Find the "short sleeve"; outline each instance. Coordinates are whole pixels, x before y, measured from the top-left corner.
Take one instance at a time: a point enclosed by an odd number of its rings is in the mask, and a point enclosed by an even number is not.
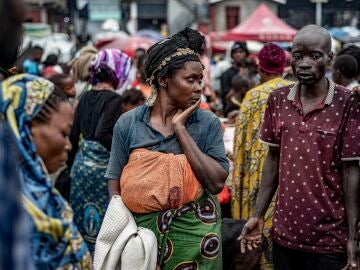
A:
[[[360,160],[360,97],[354,97],[354,101],[351,105],[348,111],[348,115],[347,122],[344,133],[342,147],[342,153],[341,157],[343,161]]]
[[[229,162],[226,156],[223,138],[223,133],[220,120],[218,118],[214,118],[211,123],[209,127],[208,135],[207,135],[205,144],[204,153],[206,154],[217,161],[228,173],[229,171]]]
[[[268,99],[266,108],[260,131],[260,141],[271,146],[278,147],[279,147],[281,141],[277,138],[276,133],[276,127],[274,106],[273,102],[277,99],[271,95],[270,95]]]
[[[123,169],[128,162],[129,150],[126,144],[126,135],[124,129],[122,128],[125,124],[121,116],[117,122],[116,122],[113,133],[112,143],[110,157],[105,177],[112,180],[119,180]]]

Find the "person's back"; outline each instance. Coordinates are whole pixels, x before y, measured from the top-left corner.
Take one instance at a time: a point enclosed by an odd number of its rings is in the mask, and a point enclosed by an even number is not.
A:
[[[96,239],[108,204],[108,199],[107,184],[104,177],[108,162],[112,143],[113,131],[115,123],[122,112],[122,97],[115,92],[116,89],[122,87],[127,78],[130,67],[130,58],[124,53],[115,49],[107,49],[97,53],[89,68],[89,79],[92,89],[84,93],[81,97],[79,103],[76,108],[73,125],[71,132],[70,139],[73,146],[67,164],[71,169],[70,176],[71,180],[70,191],[70,201],[74,209],[74,219],[86,241],[91,252],[94,251]]]
[[[101,142],[103,146],[110,150],[111,144],[111,138],[107,139],[107,133],[111,133],[116,121],[120,115],[122,110],[122,97],[113,91],[104,89],[99,91],[93,90],[84,93],[79,101],[76,118],[80,125],[80,129],[83,139]],[[106,125],[108,128],[104,129]],[[103,120],[108,120],[107,122]]]

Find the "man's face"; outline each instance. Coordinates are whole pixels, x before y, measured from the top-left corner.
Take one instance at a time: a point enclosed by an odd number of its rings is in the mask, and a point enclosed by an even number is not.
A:
[[[315,84],[321,80],[325,75],[327,68],[331,63],[333,58],[333,53],[328,49],[330,45],[326,43],[326,39],[322,36],[315,35],[310,33],[305,33],[298,36],[294,38],[292,53],[291,64],[293,71],[295,75],[298,79],[301,84],[306,85],[311,85]]]
[[[239,64],[243,62],[243,61],[246,57],[246,54],[244,50],[240,48],[236,49],[232,52],[232,57],[235,63]]]

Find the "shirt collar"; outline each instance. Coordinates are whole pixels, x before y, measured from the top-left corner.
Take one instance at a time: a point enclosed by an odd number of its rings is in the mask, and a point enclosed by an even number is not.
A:
[[[140,120],[148,124],[150,124],[150,107],[146,105],[143,105],[143,107]],[[198,110],[192,114],[189,118],[186,123],[187,125],[190,124],[197,122],[199,122],[198,111]]]
[[[332,103],[335,92],[335,83],[331,80],[327,78],[325,79],[327,79],[329,83],[329,87],[328,91],[327,96],[324,103],[327,105],[329,105]],[[300,83],[298,82],[296,82],[290,89],[289,93],[287,97],[288,100],[293,101],[295,100],[296,95],[299,88]]]

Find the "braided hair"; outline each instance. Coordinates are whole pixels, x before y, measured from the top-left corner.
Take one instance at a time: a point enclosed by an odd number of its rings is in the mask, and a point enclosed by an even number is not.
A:
[[[59,87],[55,86],[53,91],[49,96],[41,108],[41,109],[37,114],[32,120],[32,122],[44,123],[48,123],[50,120],[53,113],[59,111],[59,107],[60,103],[65,102],[69,102],[68,98],[65,94]]]

